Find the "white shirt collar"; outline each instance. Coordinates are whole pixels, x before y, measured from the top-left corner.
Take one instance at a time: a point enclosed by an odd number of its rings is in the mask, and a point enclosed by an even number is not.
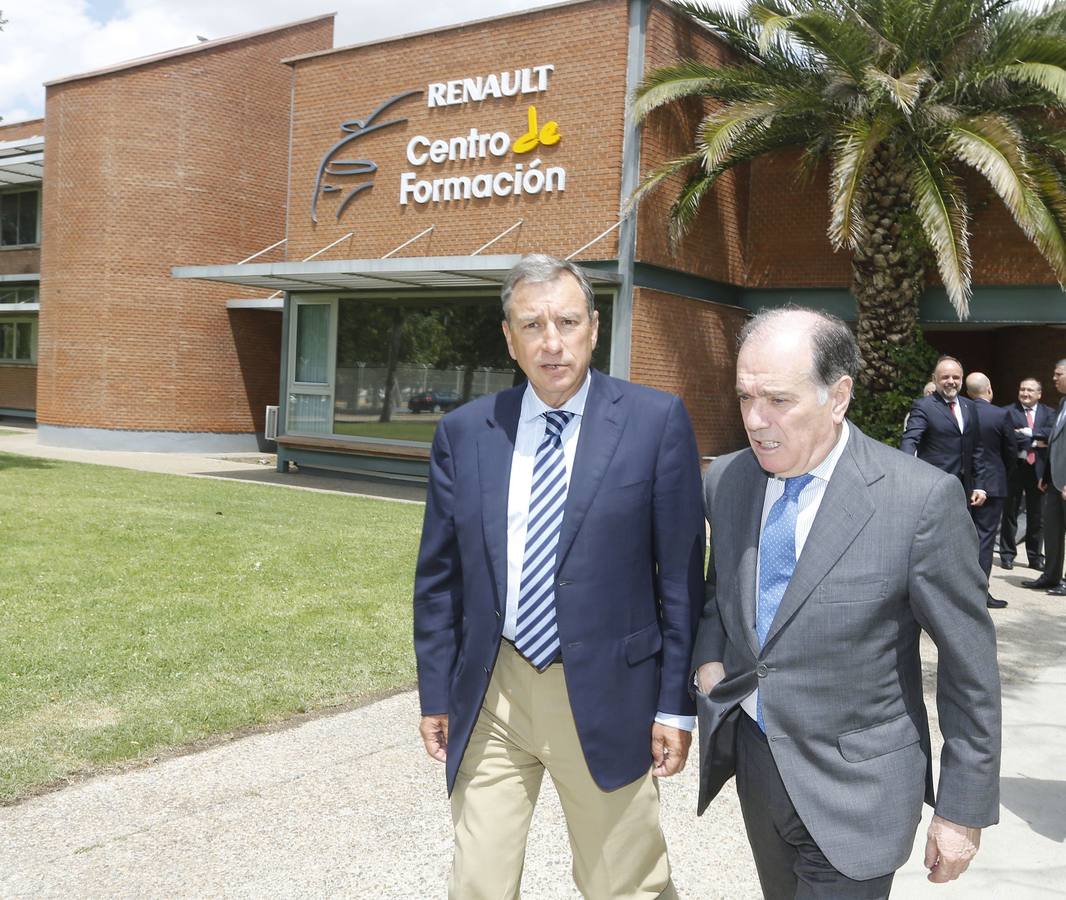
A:
[[[526,389],[523,395],[520,416],[521,422],[531,422],[544,413],[557,408],[548,405],[537,395],[531,384],[527,383]],[[586,378],[580,389],[558,409],[569,412],[576,416],[582,416],[585,408],[591,381],[591,369],[586,374]]]

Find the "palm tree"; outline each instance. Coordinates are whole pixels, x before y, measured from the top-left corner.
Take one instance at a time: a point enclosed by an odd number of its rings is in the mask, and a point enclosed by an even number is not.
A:
[[[1026,235],[1046,258],[1061,286],[1066,278],[1066,132],[1066,1],[1040,8],[1004,0],[763,0],[737,13],[686,1],[675,4],[716,34],[733,52],[734,63],[718,66],[688,60],[650,73],[635,94],[635,113],[641,120],[658,107],[692,98],[708,98],[713,110],[701,120],[693,151],[647,175],[633,200],[679,173],[689,174],[670,211],[671,237],[677,242],[685,233],[720,174],[766,153],[798,147],[808,169],[828,163],[830,190],[829,238],[834,247],[852,252],[852,292],[858,307],[858,337],[865,364],[859,381],[871,391],[888,390],[895,376],[894,349],[909,342],[916,329],[918,303],[926,284],[926,261],[933,258],[959,319],[967,318],[972,278],[964,172],[970,168],[986,179]]]

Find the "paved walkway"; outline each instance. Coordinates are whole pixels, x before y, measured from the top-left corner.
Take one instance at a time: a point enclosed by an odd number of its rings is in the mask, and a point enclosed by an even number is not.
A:
[[[400,900],[443,897],[452,843],[441,768],[424,755],[416,733],[417,700],[410,691],[361,708],[316,718],[294,727],[263,733],[121,774],[102,776],[0,810],[0,898],[167,897],[360,897]],[[952,886],[928,885],[921,865],[922,839],[896,881],[895,898],[1041,898],[1066,896],[1066,648],[1066,601],[1017,587],[1030,570],[994,570],[994,591],[1011,605],[995,613],[1004,681],[1004,750],[1001,825],[987,831],[972,870]],[[694,817],[695,771],[691,765],[681,776],[662,782],[663,819],[681,897],[745,900],[760,896],[735,796],[731,785],[699,821]],[[523,894],[527,900],[573,899],[565,827],[554,791],[547,782],[532,830]],[[203,476],[237,471],[231,458],[158,459],[164,454],[92,454],[31,448],[32,436],[0,435],[0,450]]]

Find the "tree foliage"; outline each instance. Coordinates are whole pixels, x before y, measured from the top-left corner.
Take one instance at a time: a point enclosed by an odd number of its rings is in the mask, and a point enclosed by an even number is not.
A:
[[[859,341],[868,365],[876,361],[883,378],[866,368],[862,382],[873,390],[890,391],[897,377],[891,362],[913,333],[918,300],[925,288],[925,261],[933,259],[959,318],[967,318],[971,295],[970,212],[964,172],[981,175],[1049,265],[1060,285],[1066,282],[1066,135],[1061,126],[1066,109],[1066,1],[1042,7],[1008,0],[757,0],[738,12],[685,1],[676,4],[732,48],[732,62],[720,66],[689,59],[649,73],[635,95],[633,108],[640,119],[663,106],[698,97],[709,101],[690,152],[646,175],[633,198],[684,175],[670,212],[670,232],[676,242],[688,231],[703,201],[722,173],[770,152],[798,147],[806,167],[828,166],[830,184],[828,234],[833,247],[852,253],[852,289],[859,307]]]

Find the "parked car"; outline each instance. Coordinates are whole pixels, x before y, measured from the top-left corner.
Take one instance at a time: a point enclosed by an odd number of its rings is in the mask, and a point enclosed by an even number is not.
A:
[[[426,391],[412,395],[408,401],[408,408],[412,413],[431,412],[445,412],[455,409],[463,401],[458,393],[451,391]]]

